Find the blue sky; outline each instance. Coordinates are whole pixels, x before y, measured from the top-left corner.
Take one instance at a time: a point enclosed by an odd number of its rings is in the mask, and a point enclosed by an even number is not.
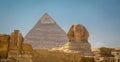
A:
[[[120,20],[120,0],[0,0],[0,33],[2,34],[7,33],[5,34],[9,34],[15,29],[19,29],[24,36],[26,35],[29,30],[33,27],[43,14],[47,12],[57,23],[63,30],[67,33],[69,29],[72,24],[81,24],[85,26],[88,30],[90,35],[89,40],[90,44],[91,42],[92,47],[120,47],[120,26],[119,28]]]

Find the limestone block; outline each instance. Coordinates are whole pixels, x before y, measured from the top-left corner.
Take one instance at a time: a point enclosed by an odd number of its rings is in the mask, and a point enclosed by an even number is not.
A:
[[[120,58],[115,58],[115,62],[120,62]]]
[[[5,34],[0,34],[0,58],[7,58],[8,52],[8,47],[10,36]]]
[[[26,43],[23,43],[22,46],[22,51],[27,52],[32,52],[33,50],[31,45]]]
[[[97,62],[115,62],[115,61],[114,57],[100,57],[98,61],[97,59]]]
[[[111,53],[112,49],[103,47],[98,49],[98,54],[103,57],[109,57],[113,56]]]
[[[92,56],[85,56],[81,57],[81,62],[95,62],[94,57]]]
[[[30,54],[25,54],[27,53],[19,55],[19,57],[18,61],[21,62],[33,62],[32,57],[32,55]]]

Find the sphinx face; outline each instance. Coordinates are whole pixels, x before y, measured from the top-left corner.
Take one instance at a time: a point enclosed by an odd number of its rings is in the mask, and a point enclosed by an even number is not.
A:
[[[74,25],[74,40],[77,41],[81,41],[85,34],[85,30],[82,26],[76,25]]]
[[[69,31],[68,34],[69,41],[77,41],[78,42],[83,41],[87,41],[89,36],[89,34],[86,28],[83,26],[79,24],[75,25],[72,25],[72,26]]]

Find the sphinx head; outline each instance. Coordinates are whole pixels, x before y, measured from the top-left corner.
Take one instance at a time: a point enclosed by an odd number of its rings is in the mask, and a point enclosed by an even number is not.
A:
[[[79,24],[75,24],[77,25],[72,25],[68,33],[69,42],[70,41],[74,41],[78,42],[83,41],[87,41],[89,36],[89,34],[86,28],[83,26]]]

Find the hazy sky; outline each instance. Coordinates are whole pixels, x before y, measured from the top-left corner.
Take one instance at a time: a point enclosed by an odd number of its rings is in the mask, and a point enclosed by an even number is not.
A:
[[[6,33],[9,34],[15,29],[19,29],[24,36],[26,35],[29,30],[33,27],[43,14],[47,12],[56,22],[63,30],[67,33],[69,29],[72,24],[81,24],[85,26],[88,30],[90,35],[89,40],[89,41],[92,45],[92,47],[102,47],[100,46],[107,47],[120,47],[120,10],[120,0],[0,0],[0,33],[2,34]]]

